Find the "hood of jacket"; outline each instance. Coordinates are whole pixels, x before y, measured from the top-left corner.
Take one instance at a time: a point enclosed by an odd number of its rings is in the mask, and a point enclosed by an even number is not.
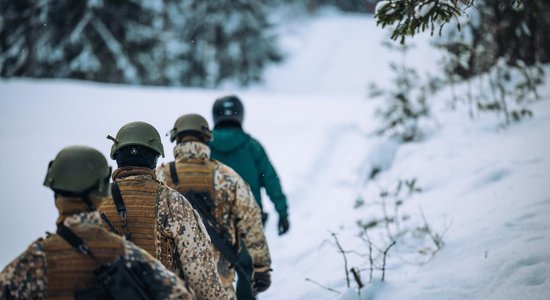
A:
[[[250,137],[247,133],[243,132],[243,130],[239,128],[221,128],[213,130],[213,140],[209,142],[209,146],[216,152],[225,153],[231,152],[238,148],[248,141]]]

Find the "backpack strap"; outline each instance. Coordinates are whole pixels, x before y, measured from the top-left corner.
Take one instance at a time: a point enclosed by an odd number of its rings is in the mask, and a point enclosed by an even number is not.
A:
[[[169,168],[170,174],[172,181],[176,187],[179,186],[180,183],[179,178],[177,172],[176,165],[175,161],[173,161],[169,163]]]
[[[119,185],[116,181],[115,181],[111,183],[111,193],[118,213],[120,217],[122,222],[122,226],[124,230],[126,239],[131,241],[132,239],[132,235],[130,231],[129,230],[127,220],[127,210],[124,204]]]

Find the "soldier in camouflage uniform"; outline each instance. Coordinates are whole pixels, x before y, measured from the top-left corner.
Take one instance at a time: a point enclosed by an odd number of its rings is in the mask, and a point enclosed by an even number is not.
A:
[[[132,122],[121,127],[115,138],[108,136],[114,143],[111,149],[111,157],[117,161],[118,169],[113,172],[112,197],[103,202],[99,209],[106,227],[132,241],[158,259],[170,270],[185,278],[199,299],[227,299],[214,263],[212,246],[208,235],[204,228],[201,220],[190,204],[181,194],[157,181],[154,170],[159,156],[165,156],[158,131],[146,122]]]
[[[73,299],[76,291],[89,288],[98,283],[93,271],[100,264],[108,263],[120,256],[129,261],[145,263],[151,267],[153,274],[158,280],[154,299],[194,299],[191,291],[187,289],[183,281],[147,253],[132,243],[103,229],[100,225],[101,219],[95,208],[108,193],[110,170],[103,155],[95,149],[81,146],[64,148],[50,164],[44,185],[55,191],[55,204],[59,211],[58,228],[64,226],[81,238],[99,261],[94,261],[91,257],[78,252],[59,234],[52,234],[44,239],[39,239],[31,244],[26,251],[4,268],[0,276],[0,299]]]
[[[252,280],[253,289],[255,293],[265,291],[271,283],[270,274],[271,261],[267,244],[262,227],[260,210],[249,187],[236,172],[227,166],[217,161],[210,159],[210,149],[206,143],[212,137],[207,122],[201,115],[190,114],[179,117],[171,133],[171,142],[177,141],[174,151],[176,161],[159,167],[157,171],[157,178],[169,186],[186,195],[191,191],[206,192],[209,196],[202,201],[211,201],[210,215],[214,221],[215,230],[224,237],[237,259],[241,240],[245,243],[252,257],[254,269]],[[232,297],[236,298],[234,287],[235,266],[229,261],[228,251],[222,249],[215,243],[211,228],[209,232],[217,250],[214,254],[223,286]],[[203,221],[207,219],[203,214]]]

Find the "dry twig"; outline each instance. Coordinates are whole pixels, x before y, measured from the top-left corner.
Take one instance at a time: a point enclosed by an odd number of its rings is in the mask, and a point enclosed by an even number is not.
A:
[[[309,278],[305,278],[305,280],[312,283],[317,285],[322,288],[335,293],[337,294],[341,294],[340,292],[329,287],[323,285],[316,281]]]

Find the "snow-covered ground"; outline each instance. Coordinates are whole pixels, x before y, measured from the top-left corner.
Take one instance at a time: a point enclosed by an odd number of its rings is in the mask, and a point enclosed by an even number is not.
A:
[[[544,100],[533,105],[534,118],[501,130],[492,119],[469,120],[466,112],[448,112],[443,104],[448,96],[444,91],[434,101],[439,125],[421,142],[402,145],[370,135],[378,121],[372,117],[375,102],[366,100],[368,82],[388,83],[390,74],[387,65],[393,55],[379,45],[385,35],[368,16],[327,13],[310,20],[302,19],[282,29],[288,34],[280,41],[288,53],[286,63],[267,70],[265,83],[245,90],[227,88],[216,90],[132,87],[63,80],[0,80],[0,154],[2,161],[0,188],[3,199],[0,203],[0,266],[4,266],[46,230],[53,231],[56,214],[51,191],[42,186],[47,164],[62,147],[75,144],[91,145],[108,156],[111,143],[105,137],[130,121],[141,120],[151,123],[161,132],[167,155],[162,161],[173,160],[172,146],[165,134],[179,115],[192,112],[202,114],[210,120],[210,108],[216,97],[235,92],[244,100],[246,110],[245,127],[264,144],[279,173],[290,203],[291,231],[280,238],[276,233],[276,217],[271,206],[266,204],[271,213],[266,229],[273,260],[273,285],[260,299],[358,299],[353,289],[347,290],[342,256],[331,243],[333,231],[345,249],[364,253],[368,250],[358,236],[357,220],[365,220],[380,213],[379,194],[381,188],[392,188],[398,180],[415,178],[422,191],[406,199],[399,212],[411,218],[401,224],[413,228],[420,222],[420,207],[433,230],[442,232],[446,227],[445,246],[433,257],[419,254],[411,245],[426,246],[425,241],[411,237],[408,244],[397,244],[389,253],[385,283],[379,283],[380,271],[375,269],[373,282],[361,291],[362,299],[549,299],[550,292],[550,87],[547,82],[542,91]],[[417,46],[407,60],[424,70],[434,71],[435,57],[425,37],[414,41]],[[367,268],[366,258],[348,252],[349,267]],[[373,165],[386,169],[373,181],[364,181]],[[334,289],[341,294],[323,289],[305,277]],[[358,197],[364,198],[365,206],[353,209]],[[373,240],[382,248],[382,239],[373,234]],[[367,271],[360,274],[366,282]]]

